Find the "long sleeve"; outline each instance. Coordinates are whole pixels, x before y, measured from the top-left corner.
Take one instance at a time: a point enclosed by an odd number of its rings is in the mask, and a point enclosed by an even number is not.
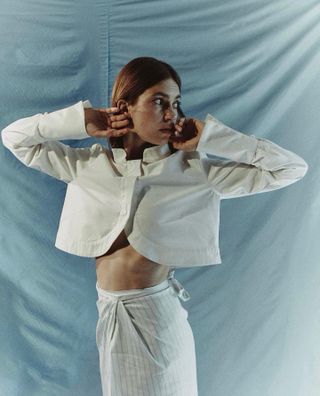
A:
[[[291,184],[303,178],[307,171],[308,167],[307,163],[300,157],[296,154],[264,138],[257,138],[253,135],[248,136],[225,125],[210,114],[207,114],[204,127],[196,150],[211,155],[228,159],[226,160],[204,158],[202,161],[202,166],[205,173],[214,190],[224,199],[248,195],[275,190]]]
[[[80,101],[73,105],[50,113],[41,113],[15,121],[3,129],[1,134],[3,145],[13,153],[17,159],[27,166],[38,170],[67,183],[73,180],[77,173],[77,171],[82,164],[89,160],[91,152],[91,148],[73,148],[58,141],[68,139],[82,139],[90,137],[86,131],[85,125],[84,108],[92,107],[90,101]]]

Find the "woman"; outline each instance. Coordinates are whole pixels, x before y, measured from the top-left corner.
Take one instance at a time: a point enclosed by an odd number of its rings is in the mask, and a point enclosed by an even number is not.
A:
[[[25,165],[38,169],[68,184],[55,246],[74,255],[96,258],[97,284],[99,318],[96,331],[103,394],[110,396],[137,395],[170,396],[194,396],[198,395],[194,338],[188,320],[188,312],[182,307],[179,298],[185,301],[191,297],[173,276],[175,268],[209,265],[221,263],[218,240],[220,200],[274,190],[293,183],[303,177],[307,170],[307,165],[301,157],[265,139],[247,135],[232,129],[208,114],[204,122],[194,118],[185,118],[180,107],[181,80],[176,71],[166,63],[150,57],[132,59],[118,74],[112,92],[112,107],[105,109],[93,109],[89,101],[79,102],[64,109],[20,119],[7,126],[2,133],[3,144]],[[111,151],[96,143],[89,148],[72,148],[58,141],[64,139],[81,139],[89,136],[108,138],[111,145]],[[207,153],[223,158],[210,159]]]

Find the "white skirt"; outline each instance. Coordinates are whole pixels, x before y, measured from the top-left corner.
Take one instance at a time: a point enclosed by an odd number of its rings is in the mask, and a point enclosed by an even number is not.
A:
[[[96,339],[99,355],[101,380],[103,396],[198,396],[196,364],[195,344],[192,330],[188,321],[188,313],[180,303],[179,297],[185,301],[190,298],[189,294],[173,276],[175,270],[171,270],[167,279],[159,284],[148,288],[113,291],[101,289],[97,281],[96,286],[98,294],[97,306],[99,315],[96,330]]]

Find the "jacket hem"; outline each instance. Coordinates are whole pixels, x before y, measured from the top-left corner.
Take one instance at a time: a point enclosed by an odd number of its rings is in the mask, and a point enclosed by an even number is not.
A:
[[[79,242],[76,244],[71,245],[67,245],[56,239],[55,247],[65,252],[82,257],[87,257],[94,258],[103,254],[108,250],[111,245],[109,242],[109,240],[105,241],[94,242],[94,241],[89,244],[85,242]]]
[[[157,245],[140,234],[136,237],[134,234],[130,234],[127,238],[131,245],[141,254],[151,260],[163,265],[166,265],[176,267],[191,267],[221,264],[221,260],[220,253],[213,248],[209,249],[192,249],[188,250],[183,248],[170,248]],[[186,250],[188,251],[188,257],[181,260],[180,257],[186,256]]]
[[[140,235],[137,239],[131,233],[127,238],[131,245],[141,254],[151,260],[163,265],[166,265],[172,267],[191,267],[215,265],[222,263],[220,253],[215,252],[214,249],[206,249],[205,251],[202,249],[188,251],[188,258],[182,261],[178,258],[185,256],[186,249],[183,248],[173,249],[156,246],[153,242]],[[85,242],[79,242],[71,246],[65,244],[58,240],[56,240],[55,247],[67,253],[83,257],[94,258],[105,253],[111,245],[109,242],[91,242],[90,245]]]

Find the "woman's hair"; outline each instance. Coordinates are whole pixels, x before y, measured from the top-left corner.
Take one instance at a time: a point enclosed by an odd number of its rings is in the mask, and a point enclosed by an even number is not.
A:
[[[181,78],[171,65],[152,57],[139,57],[133,59],[122,68],[116,77],[112,90],[111,105],[113,107],[117,107],[117,102],[122,99],[133,105],[135,104],[139,97],[145,90],[162,81],[171,78],[177,83],[177,84],[181,92]],[[112,148],[123,148],[123,143],[121,135],[120,137],[110,137],[109,140]],[[169,141],[168,144],[172,153],[177,151]],[[178,106],[178,112],[180,117],[184,116],[181,110]]]

